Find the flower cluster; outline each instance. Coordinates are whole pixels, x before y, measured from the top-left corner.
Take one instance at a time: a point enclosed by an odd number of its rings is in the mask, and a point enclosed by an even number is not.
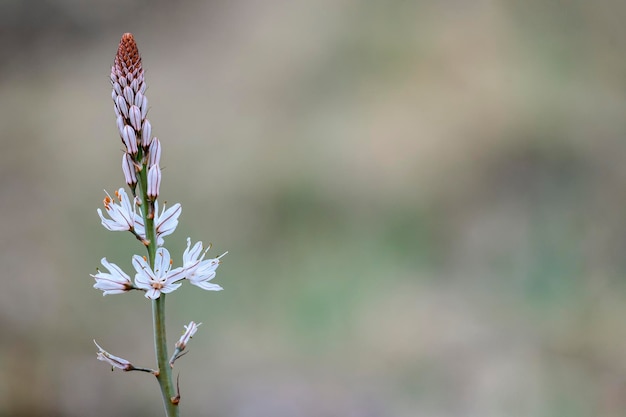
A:
[[[114,193],[117,201],[113,198],[105,191],[106,196],[103,202],[106,211],[110,218],[105,217],[101,209],[97,209],[102,224],[107,230],[114,231],[129,231],[136,235],[138,239],[146,243],[146,235],[143,217],[139,214],[137,209],[139,201],[137,197],[134,198],[132,203],[124,189],[120,188]],[[165,204],[160,214],[158,211],[158,201],[154,201],[154,223],[156,228],[157,246],[163,246],[164,242],[163,237],[167,236],[173,233],[178,225],[178,218],[181,214],[182,208],[179,202],[166,210]]]
[[[111,72],[112,96],[118,129],[125,151],[122,160],[122,168],[126,182],[134,194],[138,179],[137,173],[143,169],[148,169],[147,182],[148,198],[153,202],[158,196],[161,179],[160,161],[161,147],[159,140],[151,134],[151,124],[147,118],[148,102],[145,93],[147,86],[144,79],[144,73],[136,42],[131,34],[125,34],[121,39]]]
[[[155,202],[156,211],[154,219],[158,248],[156,252],[155,265],[152,269],[144,256],[133,255],[132,262],[136,272],[134,286],[127,274],[118,266],[109,262],[103,257],[102,264],[109,272],[98,271],[95,275],[90,275],[96,279],[95,288],[103,291],[103,295],[123,293],[135,289],[146,291],[146,298],[157,299],[161,293],[168,293],[173,291],[181,285],[179,281],[186,279],[192,284],[206,290],[213,291],[223,290],[221,286],[210,282],[216,275],[216,271],[221,259],[227,252],[216,258],[204,259],[210,247],[204,250],[201,240],[191,247],[191,239],[187,238],[187,248],[183,255],[183,266],[171,270],[172,262],[169,251],[163,247],[164,241],[163,237],[169,235],[174,232],[178,224],[178,218],[182,210],[180,204],[176,204],[168,209],[163,208],[160,214],[158,211],[158,202]],[[146,238],[143,219],[137,212],[137,206],[135,202],[131,203],[129,198],[124,189],[120,189],[115,192],[118,203],[108,194],[104,201],[105,208],[110,218],[106,218],[100,209],[97,210],[103,226],[110,231],[130,231],[142,240]]]
[[[161,180],[160,166],[161,148],[160,140],[152,136],[151,124],[147,118],[148,102],[145,95],[146,87],[141,59],[132,34],[125,34],[121,39],[111,72],[112,96],[119,134],[124,146],[122,169],[126,183],[132,192],[132,199],[122,187],[112,196],[105,191],[104,206],[106,213],[99,209],[97,211],[103,226],[109,231],[130,231],[147,247],[151,245],[150,236],[154,238],[157,247],[152,266],[146,257],[135,255],[131,258],[135,272],[134,281],[118,266],[102,258],[102,264],[109,272],[98,271],[93,276],[96,281],[94,288],[103,291],[103,295],[123,293],[132,290],[143,290],[147,298],[156,299],[179,288],[182,280],[186,279],[192,284],[208,291],[220,291],[223,287],[209,282],[214,278],[221,259],[226,253],[216,258],[205,259],[208,248],[203,250],[202,241],[191,245],[191,239],[187,238],[187,248],[183,255],[183,265],[173,269],[169,251],[163,247],[164,238],[175,231],[182,208],[178,202],[167,209],[164,203],[160,212],[158,199]],[[154,233],[147,234],[146,226]]]

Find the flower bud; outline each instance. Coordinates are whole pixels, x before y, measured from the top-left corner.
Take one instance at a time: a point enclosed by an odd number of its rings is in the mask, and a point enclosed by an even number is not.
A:
[[[160,165],[156,164],[151,166],[148,172],[147,185],[147,195],[151,200],[155,200],[158,198],[160,186],[161,178],[161,171],[159,166]]]
[[[114,92],[118,95],[122,95],[122,89],[120,85],[116,80],[112,85],[113,89]],[[115,101],[115,98],[114,99]]]
[[[141,107],[141,105],[143,101],[144,96],[143,93],[139,92],[135,95],[134,100],[135,101],[131,104],[137,105],[135,106]]]
[[[124,98],[124,97],[118,95],[115,100],[115,103],[121,114],[127,119],[129,115],[129,111],[128,106]]]
[[[128,153],[124,153],[122,160],[122,167],[126,183],[133,190],[137,183],[136,171],[132,156]]]
[[[134,92],[131,87],[127,86],[128,87],[125,87],[123,91],[123,95],[126,101],[129,105],[134,103],[135,95],[134,97]]]
[[[142,128],[142,142],[141,144],[144,149],[150,146],[152,138],[151,137],[151,123],[147,119],[143,121]]]
[[[160,141],[155,137],[150,144],[148,152],[149,154],[148,158],[149,158],[148,166],[151,167],[155,165],[160,165],[161,149]]]
[[[116,121],[118,129],[120,136],[123,136],[123,130],[125,125],[124,120],[124,118],[120,115],[118,115]]]
[[[136,155],[138,151],[135,131],[134,131],[132,127],[125,125],[122,131],[122,139],[128,153],[133,154],[131,155]]]
[[[143,98],[141,105],[141,108],[142,120],[146,118],[148,110],[148,101],[146,97],[144,95]]]
[[[130,85],[130,86],[134,92],[138,92],[139,86],[139,80],[137,79],[133,79]]]
[[[137,106],[131,104],[129,112],[129,117],[131,124],[133,127],[137,132],[141,131],[141,124],[142,118],[140,110]]]

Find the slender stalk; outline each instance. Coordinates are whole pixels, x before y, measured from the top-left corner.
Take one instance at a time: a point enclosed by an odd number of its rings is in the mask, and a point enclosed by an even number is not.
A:
[[[154,340],[158,372],[156,376],[160,387],[166,413],[166,417],[179,417],[179,408],[177,404],[172,401],[177,395],[175,388],[172,382],[172,371],[168,361],[168,355],[165,322],[165,294],[161,294],[160,297],[152,301],[152,309]],[[138,176],[138,182],[142,203],[141,210],[146,232],[146,239],[149,243],[147,247],[149,263],[153,269],[155,265],[155,257],[157,246],[157,239],[154,218],[153,205],[148,203],[147,190],[147,167],[145,164]]]
[[[158,232],[163,236],[171,234],[177,226],[181,208],[179,203],[163,212],[161,217],[155,211],[161,180],[160,158],[161,152],[161,142],[151,134],[152,128],[147,116],[148,110],[148,101],[145,94],[147,88],[139,50],[132,34],[126,32],[121,38],[110,75],[116,120],[119,134],[125,149],[122,159],[122,169],[125,181],[137,201],[130,199],[122,188],[116,194],[119,204],[108,194],[104,204],[112,219],[105,219],[98,209],[104,227],[112,231],[129,230],[147,249],[147,258],[133,257],[133,265],[137,272],[134,286],[129,276],[118,267],[103,259],[102,264],[111,272],[92,275],[96,280],[96,289],[104,290],[104,294],[115,294],[137,289],[143,290],[152,301],[153,330],[157,368],[153,371],[146,368],[136,368],[128,361],[110,354],[99,347],[98,359],[108,362],[111,366],[127,371],[134,370],[153,373],[156,377],[162,394],[166,417],[179,417],[179,402],[178,383],[174,385],[172,377],[172,364],[182,355],[186,345],[201,323],[190,322],[176,345],[173,356],[169,359],[165,323],[165,294],[174,291],[182,284],[178,282],[186,278],[194,285],[208,291],[223,290],[219,285],[210,283],[223,255],[212,259],[205,259],[201,241],[192,246],[188,238],[188,247],[183,256],[183,267],[171,269],[171,256],[165,248],[158,248]],[[139,208],[143,222],[143,231],[136,219],[135,203]]]
[[[165,326],[165,294],[161,294],[159,298],[152,301],[152,306],[155,346],[155,348],[159,370],[157,377],[160,386],[166,412],[168,417],[179,417],[179,407],[173,400],[177,394],[174,386],[172,382],[172,370],[168,362],[167,344]]]

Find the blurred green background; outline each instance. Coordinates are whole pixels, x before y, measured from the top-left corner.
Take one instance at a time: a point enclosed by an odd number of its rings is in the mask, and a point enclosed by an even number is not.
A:
[[[95,358],[94,337],[106,349],[139,365],[154,366],[149,305],[139,292],[103,298],[90,277],[104,256],[131,272],[130,257],[142,249],[131,235],[104,231],[96,214],[105,193],[122,186],[121,143],[116,129],[108,77],[120,37],[125,32],[135,33],[146,71],[151,125],[163,144],[161,200],[183,204],[180,227],[165,243],[178,260],[188,237],[214,243],[213,255],[229,251],[215,279],[226,291],[212,294],[186,285],[167,299],[169,339],[174,343],[190,319],[204,323],[174,371],[180,374],[182,416],[247,417],[405,417],[626,416],[626,3],[619,1],[532,0],[420,1],[324,0],[312,1],[182,1],[112,0],[104,2],[17,0],[0,2],[0,161],[0,221],[2,280],[0,295],[0,416],[162,416],[158,384],[145,374],[113,372]]]

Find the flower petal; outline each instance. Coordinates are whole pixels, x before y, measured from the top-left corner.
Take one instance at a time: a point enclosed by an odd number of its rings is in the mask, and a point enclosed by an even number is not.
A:
[[[166,293],[164,294],[170,293],[174,291],[179,288],[182,284],[180,283],[169,283],[162,287],[160,290],[161,293]]]
[[[146,298],[154,299],[158,299],[159,298],[161,293],[159,290],[152,288],[148,290],[145,295]]]
[[[202,289],[209,291],[222,291],[223,289],[220,285],[211,283],[207,281],[191,281],[190,279],[190,283]]]
[[[171,259],[169,252],[166,248],[159,247],[156,252],[154,272],[156,277],[164,279],[171,267],[170,263]]]
[[[198,257],[201,255],[203,246],[201,241],[197,242],[192,249],[191,244],[191,240],[188,236],[187,241],[187,248],[184,252],[183,257],[183,264],[186,268],[191,264],[197,261]]]
[[[178,218],[182,211],[182,206],[178,203],[177,203],[165,211],[165,205],[161,214],[156,222],[157,235],[162,237],[167,236],[174,232],[178,224]],[[155,212],[157,209],[155,206]]]

